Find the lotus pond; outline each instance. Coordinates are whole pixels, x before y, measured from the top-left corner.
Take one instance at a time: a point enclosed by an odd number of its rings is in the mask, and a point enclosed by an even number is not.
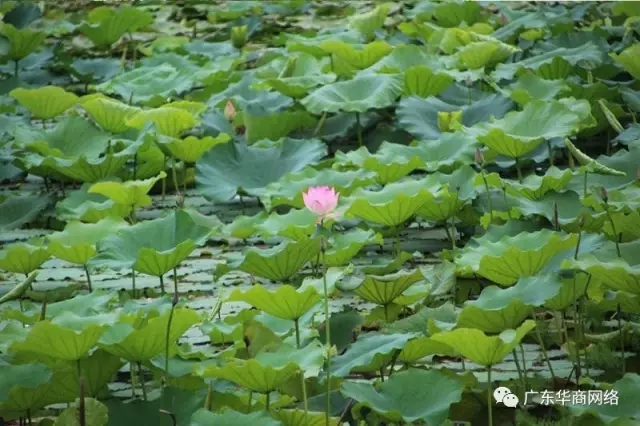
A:
[[[640,124],[640,2],[508,3],[407,1],[392,2],[284,1],[185,2],[138,1],[130,5],[72,1],[62,6],[9,1],[1,3],[0,74],[0,245],[0,424],[73,426],[334,425],[638,425],[640,385]],[[335,215],[320,222],[301,194],[320,185],[340,192]]]

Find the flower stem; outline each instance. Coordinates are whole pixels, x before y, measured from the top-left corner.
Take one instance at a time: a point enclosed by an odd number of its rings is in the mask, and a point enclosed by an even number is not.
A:
[[[493,221],[493,210],[491,196],[488,183],[484,169],[482,167],[481,172],[481,173],[486,192],[487,196],[487,203],[489,211],[491,222]]]
[[[327,375],[326,398],[326,410],[325,425],[330,426],[331,400],[331,364],[332,356],[331,352],[332,344],[331,346],[330,324],[329,301],[329,296],[327,278],[327,268],[325,253],[325,243],[323,238],[321,237],[320,243],[323,267],[323,286],[324,296],[325,332],[325,336],[327,356]]]
[[[492,387],[492,367],[488,365],[487,370],[488,377],[487,382],[488,387],[487,394],[488,416],[488,426],[493,426],[493,419],[492,400],[492,396],[493,392]]]

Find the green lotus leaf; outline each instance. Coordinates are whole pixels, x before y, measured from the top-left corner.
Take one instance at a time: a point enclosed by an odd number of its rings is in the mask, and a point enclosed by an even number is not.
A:
[[[365,44],[352,43],[346,40],[332,39],[320,41],[319,46],[325,54],[331,55],[335,58],[334,63],[334,69],[330,70],[338,73],[344,76],[350,76],[354,71],[367,69],[393,50],[393,46],[384,41],[378,40]]]
[[[607,203],[605,204],[601,194],[600,188],[592,188],[592,194],[582,198],[582,203],[586,206],[598,212],[620,212],[628,214],[640,210],[640,186],[631,185],[620,189],[614,189],[607,192]]]
[[[116,134],[124,133],[131,128],[127,123],[127,118],[132,116],[141,111],[140,108],[128,105],[122,102],[110,98],[102,97],[94,97],[80,102],[81,106],[87,113],[103,130]]]
[[[221,133],[215,137],[210,136],[206,136],[202,138],[198,138],[194,136],[188,136],[185,138],[176,138],[159,135],[156,141],[161,148],[167,151],[169,155],[181,161],[188,163],[194,163],[204,155],[208,151],[216,145],[229,142],[231,138],[227,133]]]
[[[166,172],[161,172],[158,176],[143,180],[127,181],[123,183],[114,181],[108,182],[107,181],[95,183],[89,187],[87,192],[90,194],[99,194],[109,198],[117,204],[127,206],[131,209],[152,205],[152,201],[148,193],[155,184],[161,179],[166,178]]]
[[[478,274],[502,286],[510,286],[517,282],[521,277],[533,276],[545,268],[548,261],[556,255],[575,247],[579,235],[559,233],[546,229],[535,232],[521,233],[515,236],[504,236],[497,241],[491,241],[483,237],[476,239],[461,251],[456,258],[456,265],[460,268],[467,267]]]
[[[104,332],[99,341],[99,346],[107,352],[130,361],[139,362],[146,362],[164,352],[168,341],[172,345],[193,325],[201,322],[200,316],[193,310],[182,307],[175,307],[174,309],[149,319],[143,327],[135,328],[135,317],[121,316],[119,321]],[[167,324],[171,321],[170,330],[167,334]],[[171,348],[173,354],[176,348]]]
[[[256,225],[255,230],[262,236],[270,237],[273,236],[282,236],[296,241],[305,240],[311,237],[316,228],[316,223],[317,215],[307,209],[291,209],[288,213],[281,215],[274,212],[267,218]]]
[[[17,388],[21,388],[25,390],[34,389],[41,385],[47,383],[53,374],[47,365],[36,363],[18,365],[4,364],[0,367],[0,371],[2,372],[0,382],[2,385],[0,392],[0,407],[2,407],[4,401],[10,399],[11,391]]]
[[[142,66],[129,71],[124,72],[109,80],[96,86],[96,90],[106,93],[112,93],[120,96],[124,99],[130,99],[132,103],[137,103],[154,104],[157,106],[165,101],[167,97],[173,94],[182,93],[188,90],[193,86],[193,82],[191,78],[170,64],[161,64],[157,66]]]
[[[640,212],[638,211],[627,214],[621,212],[611,213],[608,221],[604,223],[603,231],[612,241],[626,242],[630,242],[640,238]]]
[[[10,348],[11,350],[48,356],[67,361],[76,361],[88,355],[90,350],[94,347],[103,334],[106,328],[115,322],[115,317],[109,314],[86,316],[80,316],[70,312],[65,312],[49,320],[39,321],[29,328],[29,332],[23,341],[14,341]]]
[[[633,76],[636,80],[640,80],[640,64],[637,59],[640,54],[640,43],[636,43],[623,50],[620,54],[612,53],[609,54],[614,61],[618,64],[626,71]]]
[[[255,356],[255,359],[265,365],[278,368],[283,367],[293,362],[302,370],[305,378],[317,377],[324,364],[326,351],[326,346],[317,340],[313,340],[301,349],[289,344],[283,344],[274,351],[262,351]]]
[[[510,85],[505,90],[511,99],[520,105],[523,106],[533,100],[544,100],[549,101],[554,99],[559,95],[570,88],[563,80],[550,80],[544,79],[531,72],[526,72],[519,76],[518,80]]]
[[[538,275],[534,277],[526,277],[519,279],[517,284],[507,289],[502,289],[496,286],[490,286],[483,289],[478,299],[466,301],[458,317],[457,327],[464,328],[476,328],[487,333],[499,333],[504,330],[518,327],[526,318],[530,317],[534,307],[542,306],[546,301],[551,299],[559,293],[561,286],[559,280],[547,275]]]
[[[432,339],[446,344],[453,348],[459,354],[473,362],[486,367],[490,367],[499,363],[511,352],[518,346],[527,333],[537,326],[533,320],[528,320],[516,329],[508,329],[503,331],[497,336],[488,336],[480,330],[471,328],[458,328],[454,330],[441,332],[433,335]]]
[[[125,119],[125,123],[129,126],[141,131],[147,123],[153,123],[158,133],[164,135],[175,138],[179,137],[185,132],[199,123],[194,114],[184,109],[166,106],[140,111],[130,117]]]
[[[19,104],[29,110],[33,118],[48,120],[56,117],[75,105],[79,100],[78,96],[57,86],[45,86],[35,89],[28,89],[20,87],[13,90],[9,93]]]
[[[388,356],[397,350],[401,350],[414,335],[412,334],[389,334],[370,333],[361,336],[342,354],[333,358],[331,365],[331,373],[332,377],[345,377],[357,368],[370,365],[375,359]]]
[[[496,81],[512,79],[521,69],[527,69],[536,70],[541,76],[551,80],[565,78],[579,62],[587,62],[597,65],[601,65],[603,58],[602,51],[593,42],[589,41],[583,45],[573,48],[568,48],[562,47],[533,56],[527,58],[516,62],[498,64],[495,71],[491,74]],[[567,70],[557,75],[543,75],[553,67],[562,67]]]
[[[560,284],[558,293],[553,297],[544,302],[544,307],[560,312],[562,312],[574,305],[575,301],[584,295],[588,288],[595,288],[598,280],[585,274],[574,274],[574,278],[560,279],[556,276],[546,276],[548,283],[555,282]],[[545,275],[541,275],[538,277],[545,277]]]
[[[615,290],[635,294],[640,294],[640,268],[636,265],[630,265],[626,260],[614,258],[600,260],[592,254],[583,255],[579,260],[565,260],[563,263],[563,269],[579,269],[591,275],[593,280],[601,281],[606,287]]]
[[[435,72],[427,66],[418,65],[410,67],[404,72],[404,96],[417,96],[422,98],[426,98],[432,96],[437,96],[444,92],[455,80],[448,74],[439,72]]]
[[[499,93],[489,94],[472,90],[464,91],[454,84],[438,98],[430,97],[425,99],[414,96],[406,97],[400,100],[397,107],[397,114],[398,122],[402,128],[419,139],[436,140],[444,136],[448,132],[443,132],[438,122],[438,117],[445,113],[461,113],[461,121],[464,126],[472,126],[490,121],[492,117],[498,119],[514,108],[514,103],[507,97]],[[467,138],[475,141],[475,136]],[[457,136],[464,137],[464,134]]]
[[[288,136],[293,131],[305,128],[309,128],[316,125],[316,119],[310,114],[304,110],[271,112],[266,108],[262,106],[249,104],[242,111],[244,124],[246,129],[246,140],[250,143],[254,143],[262,139],[275,140]],[[278,122],[279,126],[273,126],[273,122]]]
[[[253,216],[236,216],[233,221],[222,228],[222,233],[223,235],[241,239],[246,239],[252,236],[256,231],[258,225],[263,223],[268,218],[268,214],[264,211],[260,211],[259,213]]]
[[[439,355],[454,356],[456,355],[452,348],[446,344],[436,341],[435,341],[428,337],[419,337],[408,342],[398,356],[398,362],[411,365],[418,362],[430,355],[438,354]]]
[[[402,271],[392,274],[384,276],[366,276],[355,291],[357,295],[369,302],[383,306],[387,306],[400,296],[413,285],[420,281],[425,280],[419,268],[412,271]]]
[[[422,159],[425,163],[421,168],[428,172],[434,172],[439,171],[443,173],[452,173],[463,165],[470,164],[473,160],[475,151],[480,145],[476,140],[466,135],[457,132],[455,133],[444,133],[439,136],[437,140],[425,140],[412,142],[411,146],[414,146],[420,150]]]
[[[7,413],[24,413],[30,410],[41,408],[46,398],[52,375],[50,368],[40,363],[31,363],[27,364],[17,365],[4,364],[0,366],[0,384],[2,384],[0,395],[0,412]]]
[[[484,178],[489,186],[495,188],[506,188],[506,193],[515,197],[523,196],[529,200],[535,201],[540,199],[550,192],[559,193],[564,190],[574,175],[572,171],[567,169],[562,170],[552,165],[542,176],[533,174],[525,177],[522,182],[503,180],[498,173],[485,174]],[[485,185],[481,174],[475,176],[475,185],[480,186]]]
[[[2,211],[2,215],[0,218],[0,231],[7,231],[19,228],[23,225],[30,222],[35,219],[46,209],[53,204],[56,198],[52,195],[47,196],[37,195],[12,195],[4,197],[0,197],[0,211]]]
[[[25,58],[35,51],[43,42],[47,38],[47,33],[42,31],[38,31],[28,28],[21,28],[19,29],[9,23],[3,22],[0,31],[4,37],[8,40],[9,49],[5,56],[10,60],[19,61]]]
[[[200,328],[203,333],[208,336],[212,345],[217,345],[235,342],[243,339],[244,335],[244,328],[242,324],[230,323],[229,324],[228,317],[223,320],[217,320],[201,324]]]
[[[282,319],[296,321],[300,318],[321,300],[319,293],[312,287],[308,287],[303,291],[298,291],[295,287],[288,285],[279,286],[276,291],[270,291],[259,285],[255,285],[246,291],[234,290],[226,301],[244,302],[268,314]]]
[[[154,22],[153,16],[150,12],[130,6],[126,6],[118,9],[103,8],[90,13],[89,22],[80,26],[80,31],[85,35],[97,46],[101,48],[107,48],[120,39],[126,32],[132,32],[150,25]]]
[[[292,105],[293,99],[285,96],[277,92],[272,92],[264,90],[256,90],[253,86],[256,82],[256,78],[251,75],[244,75],[240,80],[230,85],[224,90],[211,96],[207,101],[207,104],[215,108],[223,108],[228,100],[232,100],[235,106],[241,110],[250,105],[254,106],[258,106],[269,112],[274,113],[279,112],[284,110]]]
[[[21,300],[26,292],[32,285],[36,278],[37,278],[38,272],[34,272],[29,274],[26,279],[19,284],[14,287],[10,290],[0,296],[0,304],[1,304],[15,300]],[[21,309],[21,313],[23,312]]]
[[[45,246],[34,240],[32,243],[15,243],[5,246],[0,252],[0,269],[10,272],[28,275],[37,269],[52,256]]]
[[[332,83],[336,80],[336,75],[331,73],[327,74],[322,73],[322,63],[310,54],[301,53],[296,56],[277,58],[269,63],[266,69],[256,72],[256,77],[264,79],[255,86],[258,88],[270,88],[276,90],[286,96],[293,98],[301,98],[307,95],[309,90],[320,85],[324,85]],[[282,70],[292,63],[293,65],[289,72],[283,75]]]
[[[476,69],[495,66],[498,63],[503,62],[510,56],[522,50],[502,42],[492,36],[480,34],[479,32],[461,28],[448,28],[437,35],[436,37],[440,38],[439,48],[457,60],[456,66],[460,69]]]
[[[413,171],[418,169],[425,163],[418,153],[423,153],[418,148],[414,147],[400,145],[384,141],[373,155],[370,151],[364,146],[356,150],[345,153],[338,151],[335,153],[334,167],[347,166],[354,166],[375,172],[377,182],[383,185],[389,183],[394,182],[406,176]]]
[[[285,138],[278,142],[269,143],[265,146],[250,146],[245,144],[231,143],[221,144],[214,147],[196,162],[196,179],[197,187],[204,197],[213,201],[226,201],[231,199],[240,191],[252,195],[261,195],[267,185],[277,181],[287,173],[300,171],[310,164],[318,162],[326,153],[326,147],[318,140],[307,140],[303,142],[299,140]]]
[[[340,390],[342,394],[359,402],[354,408],[357,412],[360,405],[368,407],[393,422],[405,422],[412,423],[420,420],[427,426],[444,425],[449,413],[450,406],[461,401],[464,386],[459,380],[449,377],[437,370],[428,371],[416,369],[409,369],[395,374],[377,387],[370,383],[344,382]],[[423,404],[427,400],[432,402],[429,404]]]
[[[280,422],[284,426],[299,426],[303,425],[308,426],[322,426],[326,425],[326,413],[305,411],[300,409],[279,409],[279,410],[271,412],[271,416]],[[340,420],[336,418],[329,418],[329,426],[339,426]]]
[[[228,362],[223,366],[210,366],[203,369],[198,373],[203,377],[227,380],[253,392],[266,394],[277,389],[293,377],[299,371],[299,367],[295,362],[291,362],[279,367],[274,367],[261,363],[255,359],[242,360],[237,359]]]
[[[307,287],[314,287],[319,294],[324,294],[324,279],[326,276],[327,294],[332,295],[336,290],[338,282],[344,278],[349,271],[349,267],[346,268],[342,267],[329,267],[323,277],[318,278],[310,277],[305,277],[300,287],[300,290],[306,290]]]
[[[329,241],[329,246],[324,255],[324,261],[328,267],[335,267],[344,265],[348,262],[366,245],[383,244],[383,239],[381,235],[371,230],[365,230],[357,228],[353,230],[335,235],[332,235]]]
[[[116,204],[114,201],[103,195],[87,192],[91,185],[90,183],[85,183],[80,190],[71,192],[67,197],[59,202],[56,206],[56,215],[63,220],[76,220],[91,223],[95,223],[107,217],[113,217],[122,218],[128,215],[131,211],[131,207],[127,205]]]
[[[90,121],[79,116],[67,116],[51,131],[42,131],[29,137],[17,136],[18,144],[26,149],[18,158],[19,163],[31,173],[43,176],[61,176],[66,182],[70,179],[93,182],[114,174],[121,169],[129,158],[135,154],[136,146],[112,145],[109,141],[109,135],[99,129]]]
[[[108,408],[98,400],[93,398],[85,398],[82,403],[84,419],[82,423],[79,419],[80,407],[79,409],[80,403],[78,401],[73,405],[63,410],[56,419],[53,426],[80,426],[84,425],[97,426],[105,426],[108,422]]]
[[[95,244],[102,239],[106,237],[112,232],[129,225],[119,218],[107,217],[93,224],[87,224],[79,222],[69,222],[65,227],[64,231],[54,233],[47,236],[49,254],[73,264],[86,265],[91,258],[96,254]]]
[[[382,27],[390,11],[391,3],[387,3],[380,5],[369,11],[351,16],[349,20],[349,27],[360,32],[366,40],[371,40],[374,38],[376,31]]]
[[[440,173],[430,174],[430,179],[441,183],[444,186],[438,192],[429,192],[426,194],[427,200],[417,212],[419,216],[429,221],[444,222],[453,217],[472,199],[476,196],[476,192],[473,183],[476,173],[470,166],[463,166],[450,175],[445,175]]]
[[[583,167],[585,172],[592,173],[615,176],[624,176],[627,174],[625,172],[619,171],[606,166],[593,159],[589,157],[577,148],[569,139],[565,139],[565,144],[570,152],[575,158],[578,163]]]
[[[619,403],[612,404],[588,405],[577,405],[571,404],[567,406],[573,416],[577,417],[579,422],[586,421],[593,423],[594,417],[598,418],[601,424],[607,424],[613,426],[630,426],[640,418],[640,409],[637,405],[627,402],[633,400],[640,387],[640,376],[635,373],[627,373],[619,380],[613,384],[612,391],[615,391],[618,398]],[[612,394],[606,390],[602,392],[606,396]]]
[[[192,251],[199,245],[204,243],[212,230],[207,226],[203,226],[195,222],[189,213],[182,210],[175,210],[161,218],[137,223],[132,226],[120,229],[98,242],[96,247],[98,254],[88,262],[92,266],[107,266],[114,269],[133,268],[140,272],[159,277],[170,271],[189,256]]]
[[[228,264],[230,268],[239,270],[264,278],[274,281],[286,281],[292,277],[310,260],[316,258],[320,250],[320,246],[318,241],[313,239],[308,239],[295,242],[289,241],[285,241],[274,247],[267,249],[263,249],[251,248],[245,251],[244,255]]]
[[[220,412],[213,412],[206,409],[202,408],[194,413],[189,424],[191,426],[206,426],[210,425],[223,426],[236,426],[240,424],[258,424],[266,426],[281,426],[282,422],[269,418],[265,412],[256,412],[245,414],[229,409],[225,409]]]
[[[341,197],[348,197],[355,189],[369,185],[375,182],[374,173],[365,170],[345,171],[340,171],[329,169],[318,170],[308,167],[300,171],[286,174],[281,179],[266,186],[263,192],[260,196],[260,200],[268,211],[280,205],[288,205],[297,208],[303,208],[304,206],[302,195],[308,188],[315,185],[319,182],[334,188],[339,193]]]
[[[509,113],[502,118],[482,127],[487,131],[478,135],[478,140],[497,153],[513,158],[520,158],[532,152],[546,139],[568,136],[576,132],[582,120],[581,116],[558,101],[543,101],[535,100],[526,104],[522,111]],[[574,102],[587,104],[587,101],[581,100]]]
[[[396,228],[415,215],[428,199],[427,193],[436,190],[437,186],[424,180],[408,180],[391,183],[387,185],[380,191],[373,191],[358,189],[351,196],[352,202],[345,212],[345,217],[357,217],[374,223]]]
[[[326,85],[312,92],[299,102],[310,112],[318,115],[324,112],[335,113],[340,111],[361,113],[371,109],[378,109],[387,107],[394,103],[402,91],[402,82],[400,76],[390,75],[370,75],[355,78],[351,80],[338,82]]]

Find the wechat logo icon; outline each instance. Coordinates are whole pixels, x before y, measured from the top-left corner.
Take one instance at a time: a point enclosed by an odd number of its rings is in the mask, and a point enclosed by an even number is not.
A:
[[[497,403],[503,403],[507,407],[511,408],[515,408],[519,405],[519,400],[517,396],[512,393],[508,388],[504,387],[499,387],[494,391],[493,396]]]

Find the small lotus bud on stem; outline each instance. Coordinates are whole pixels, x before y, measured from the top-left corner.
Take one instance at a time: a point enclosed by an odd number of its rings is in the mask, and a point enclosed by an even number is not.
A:
[[[601,187],[601,197],[603,200],[606,205],[608,202],[608,193],[605,187]]]
[[[224,115],[227,120],[232,121],[235,119],[237,113],[235,108],[231,100],[227,100],[224,110]]]
[[[482,166],[484,163],[484,157],[482,151],[481,152],[480,148],[477,148],[475,152],[475,161],[478,165]]]
[[[472,86],[474,82],[472,78],[471,77],[467,77],[465,82],[468,87],[471,87]]]
[[[179,297],[177,292],[175,292],[173,293],[172,302],[172,307],[174,307],[178,304],[179,300]]]
[[[509,21],[507,16],[505,14],[501,14],[500,17],[500,22],[502,25],[506,25]]]
[[[581,215],[578,220],[578,224],[581,229],[584,227],[585,220],[584,215]]]

